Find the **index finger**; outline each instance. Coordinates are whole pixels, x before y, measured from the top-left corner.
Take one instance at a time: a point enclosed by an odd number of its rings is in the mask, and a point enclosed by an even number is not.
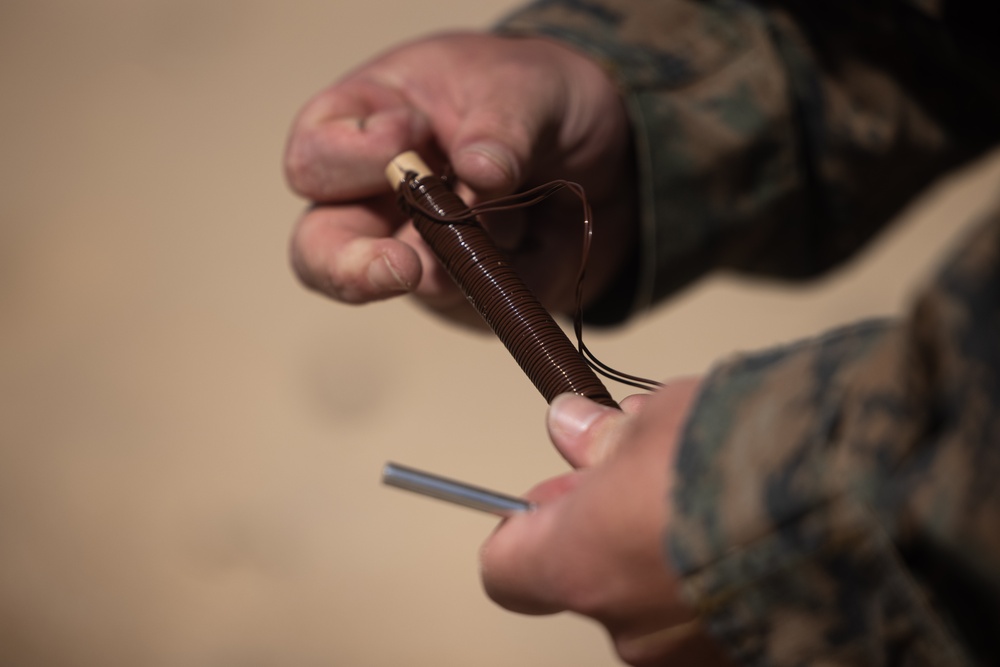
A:
[[[423,148],[430,137],[430,125],[425,115],[415,109],[397,90],[370,79],[359,78],[344,81],[322,92],[310,101],[295,120],[287,144],[284,161],[286,178],[291,188],[299,194],[313,201],[341,202],[369,197],[390,190],[384,176],[385,167],[393,157],[406,150]]]
[[[505,519],[483,545],[480,553],[481,577],[485,591],[492,600],[506,609],[519,613],[537,615],[558,613],[567,609],[558,573],[549,566],[561,559],[553,559],[545,546],[550,543],[561,514],[562,499],[579,483],[579,473],[570,473],[542,483],[523,496],[536,504],[532,511]]]

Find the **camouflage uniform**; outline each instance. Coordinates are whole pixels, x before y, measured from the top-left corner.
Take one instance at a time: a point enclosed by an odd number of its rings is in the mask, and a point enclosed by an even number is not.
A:
[[[723,362],[708,377],[683,435],[668,552],[711,631],[744,663],[756,665],[889,665],[994,664],[1000,657],[1000,205],[971,237],[955,251],[904,321],[863,322],[802,343]],[[497,30],[560,39],[599,60],[619,83],[633,120],[644,230],[635,275],[627,276],[601,306],[606,319],[620,318],[669,294],[707,270],[720,267],[786,277],[809,277],[835,266],[877,233],[905,203],[937,176],[995,145],[1000,135],[1000,48],[987,31],[996,25],[987,3],[940,0],[769,3],[618,0],[546,0],[529,6],[504,20]]]

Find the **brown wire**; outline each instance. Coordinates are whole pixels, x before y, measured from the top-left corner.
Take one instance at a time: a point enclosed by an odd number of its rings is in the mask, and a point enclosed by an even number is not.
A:
[[[597,373],[623,384],[650,391],[661,387],[662,383],[646,378],[621,372],[601,362],[583,342],[583,314],[582,309],[584,280],[592,238],[592,217],[591,210],[584,188],[577,183],[565,180],[555,180],[520,193],[493,200],[468,209],[468,215],[479,215],[483,213],[516,209],[533,205],[550,196],[560,189],[567,188],[580,200],[583,211],[583,220],[584,234],[578,273],[576,281],[575,306],[573,320],[578,352],[585,359],[588,366]]]
[[[599,378],[499,250],[475,217],[479,213],[502,210],[525,205],[523,196],[515,201],[497,201],[471,210],[439,177],[410,175],[399,189],[401,206],[413,219],[413,224],[467,298],[506,347],[528,377],[548,402],[561,393],[576,393],[608,406],[619,407]],[[535,193],[526,197],[530,202],[544,197]]]

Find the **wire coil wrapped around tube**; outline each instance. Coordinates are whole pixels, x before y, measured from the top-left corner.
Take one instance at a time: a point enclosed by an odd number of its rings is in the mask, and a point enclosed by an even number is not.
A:
[[[548,402],[561,393],[573,392],[610,407],[619,407],[604,385],[563,331],[516,272],[462,200],[436,175],[407,172],[399,186],[399,204],[413,220],[413,224],[467,298],[508,350],[534,385]]]

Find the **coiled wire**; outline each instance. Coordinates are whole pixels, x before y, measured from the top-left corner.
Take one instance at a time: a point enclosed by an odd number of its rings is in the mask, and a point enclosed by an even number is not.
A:
[[[555,181],[522,193],[469,208],[438,176],[408,173],[398,191],[401,208],[412,217],[415,227],[473,306],[505,346],[548,403],[560,393],[573,392],[610,407],[619,407],[596,374],[643,389],[654,389],[660,383],[619,372],[597,360],[582,342],[582,286],[591,236],[589,206],[581,185],[567,181]],[[574,325],[578,346],[573,344],[516,272],[476,218],[480,214],[530,206],[562,189],[567,187],[580,198],[584,211],[584,247],[577,284]]]

